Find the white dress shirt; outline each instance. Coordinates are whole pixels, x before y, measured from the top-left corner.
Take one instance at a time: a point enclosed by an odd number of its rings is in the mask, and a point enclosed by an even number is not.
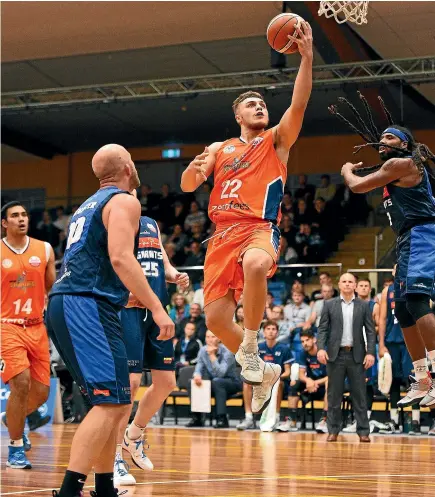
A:
[[[341,342],[340,346],[343,347],[349,346],[353,346],[353,316],[355,296],[354,294],[351,301],[347,301],[341,293],[340,295],[342,312],[343,314],[343,333]]]

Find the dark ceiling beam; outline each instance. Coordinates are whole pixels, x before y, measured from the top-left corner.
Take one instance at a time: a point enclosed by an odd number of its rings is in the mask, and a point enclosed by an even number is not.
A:
[[[51,159],[56,155],[67,155],[68,152],[43,141],[34,138],[30,136],[11,129],[5,126],[1,126],[1,143],[23,151],[36,156],[47,159]]]

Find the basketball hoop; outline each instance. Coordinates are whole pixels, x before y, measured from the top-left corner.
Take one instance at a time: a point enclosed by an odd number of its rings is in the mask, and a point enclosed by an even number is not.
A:
[[[340,24],[349,21],[361,25],[367,23],[367,14],[369,1],[320,1],[320,7],[318,13],[319,16],[323,14],[328,18],[333,17],[335,18],[336,22]]]

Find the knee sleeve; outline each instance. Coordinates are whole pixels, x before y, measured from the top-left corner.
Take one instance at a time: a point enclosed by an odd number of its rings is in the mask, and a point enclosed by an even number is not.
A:
[[[394,312],[397,319],[399,323],[401,328],[408,328],[415,325],[416,321],[412,315],[408,310],[407,306],[407,302],[401,301],[395,301],[395,307]]]
[[[432,313],[429,303],[429,296],[425,294],[411,294],[407,295],[406,302],[406,307],[409,313],[413,318],[416,322],[421,318],[427,315]]]

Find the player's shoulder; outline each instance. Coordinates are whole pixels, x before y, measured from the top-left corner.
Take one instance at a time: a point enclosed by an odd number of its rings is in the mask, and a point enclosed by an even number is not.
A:
[[[48,242],[42,241],[38,239],[31,237],[29,237],[29,248],[32,249],[42,249],[46,250],[47,246],[48,245],[51,249],[51,245]]]
[[[121,191],[113,195],[107,203],[106,206],[111,208],[115,205],[119,207],[133,207],[140,208],[140,203],[138,199],[134,196],[130,194],[126,191]]]
[[[215,154],[217,153],[226,147],[234,144],[236,139],[235,138],[231,138],[229,139],[224,141],[220,141],[214,142],[208,146],[208,148],[210,152]]]

